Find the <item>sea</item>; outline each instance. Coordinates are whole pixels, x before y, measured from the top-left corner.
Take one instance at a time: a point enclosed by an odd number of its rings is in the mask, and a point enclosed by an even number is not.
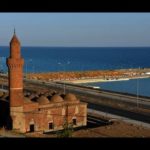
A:
[[[24,69],[24,73],[29,73],[47,72],[70,71],[77,71],[100,70],[110,70],[117,69],[142,68],[150,68],[150,47],[22,47],[21,50],[22,56],[25,60]],[[116,91],[129,93],[136,94],[137,92],[137,80],[131,80],[127,81],[118,81],[114,82],[96,83],[89,83],[88,85],[98,86],[103,89],[106,89]],[[9,55],[9,47],[1,46],[0,49],[0,71],[7,72],[6,59]],[[145,79],[139,79],[139,94],[145,96],[150,96],[150,78]]]

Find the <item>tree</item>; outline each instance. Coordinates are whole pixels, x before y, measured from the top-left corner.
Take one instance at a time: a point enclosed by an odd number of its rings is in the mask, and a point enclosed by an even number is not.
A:
[[[73,124],[71,124],[73,123],[69,124],[67,122],[66,120],[63,126],[63,130],[59,132],[58,133],[57,135],[59,136],[57,137],[64,138],[72,137],[73,131]]]

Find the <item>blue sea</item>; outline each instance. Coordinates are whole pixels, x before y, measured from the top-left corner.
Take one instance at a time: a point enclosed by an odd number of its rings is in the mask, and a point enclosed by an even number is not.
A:
[[[25,59],[24,72],[43,72],[66,71],[74,71],[97,70],[106,70],[117,69],[138,68],[150,68],[150,47],[123,47],[125,48],[119,47],[95,47],[97,48],[91,47],[22,47],[21,50],[23,59]],[[134,81],[128,80],[130,81],[121,81],[106,83],[94,83],[94,85],[100,85],[101,89],[102,88],[120,91],[120,90],[131,93],[135,93],[135,91],[129,88],[135,85]],[[0,70],[7,71],[6,59],[9,55],[9,47],[0,47]],[[150,85],[150,79],[140,79],[141,84],[144,84],[142,88],[147,93],[143,92],[139,94],[150,96]],[[115,87],[114,84],[118,84]],[[137,89],[134,86],[133,89]]]
[[[145,78],[141,79],[134,79],[128,80],[118,81],[106,82],[90,83],[82,84],[84,85],[93,86],[97,86],[101,88],[102,89],[113,91],[125,93],[128,93],[138,95],[150,97],[150,78]]]

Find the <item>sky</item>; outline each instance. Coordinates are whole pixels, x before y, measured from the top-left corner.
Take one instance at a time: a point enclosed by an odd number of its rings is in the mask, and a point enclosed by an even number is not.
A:
[[[127,47],[150,46],[150,13],[0,13],[0,46],[8,46],[10,41],[13,34],[14,27],[15,27],[17,35],[21,42],[21,46],[49,46],[78,47]]]

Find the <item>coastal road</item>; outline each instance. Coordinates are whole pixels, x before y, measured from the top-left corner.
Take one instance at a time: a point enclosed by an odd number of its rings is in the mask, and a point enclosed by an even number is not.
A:
[[[66,93],[70,92],[76,94],[80,100],[88,103],[88,108],[90,108],[96,110],[102,111],[104,112],[118,115],[141,121],[148,123],[150,123],[150,111],[141,111],[141,109],[145,109],[150,110],[150,99],[148,98],[139,98],[138,107],[139,107],[137,110],[137,97],[133,96],[115,93],[108,92],[99,90],[91,89],[89,89],[85,87],[80,87],[72,85],[65,85],[65,87]],[[37,82],[33,84],[40,84],[40,86],[44,86],[47,87],[61,90],[63,93],[64,84],[52,83],[42,83],[44,82],[38,83]],[[121,103],[123,105],[120,107]]]
[[[138,110],[137,107],[137,97],[135,96],[127,95],[118,93],[110,92],[102,90],[94,89],[73,85],[65,85],[61,83],[48,82],[44,82],[35,80],[25,80],[25,84],[26,84],[25,88],[29,90],[34,90],[34,88],[30,89],[28,89],[28,85],[30,84],[36,87],[42,87],[48,89],[56,89],[54,90],[63,92],[65,86],[65,89],[66,93],[70,92],[76,94],[77,96],[80,100],[88,103],[88,108],[101,111],[106,112],[120,116],[123,116],[128,118],[133,119],[140,121],[147,122],[145,123],[150,123],[150,99],[148,98],[143,98],[139,97],[138,100]],[[144,108],[144,112],[143,110]]]
[[[82,86],[80,86],[73,84],[66,84],[64,85],[63,83],[47,82],[38,81],[32,80],[26,80],[27,83],[30,83],[39,86],[48,87],[61,90],[63,93],[64,91],[64,87],[66,93],[71,92],[78,95],[86,95],[92,97],[97,101],[102,101],[109,102],[111,99],[111,102],[121,103],[126,104],[132,107],[137,107],[137,106],[141,108],[148,109],[150,110],[150,98],[139,97],[131,95],[123,94],[115,92],[108,91],[99,89],[94,89]]]
[[[98,103],[102,102],[109,103],[113,102],[117,104],[123,104],[131,107],[134,108],[138,107],[141,108],[145,109],[150,110],[150,98],[138,97],[135,95],[131,95],[123,94],[115,92],[108,91],[99,89],[94,89],[86,87],[73,84],[67,84],[52,82],[45,82],[37,80],[32,80],[26,79],[24,80],[26,84],[30,84],[41,87],[46,88],[51,88],[59,90],[62,92],[64,92],[64,88],[65,88],[65,92],[71,92],[75,94],[83,96],[86,95],[86,96],[94,98],[93,102],[94,101]],[[0,84],[0,89],[5,91],[6,89],[7,91],[7,86],[1,85]],[[28,89],[28,86],[26,86],[26,89]]]
[[[139,110],[135,109],[136,107],[136,97],[132,96],[128,96],[120,94],[96,90],[94,89],[89,89],[82,87],[79,88],[79,87],[69,85],[65,85],[65,87],[66,93],[70,92],[76,94],[80,100],[88,103],[88,108],[107,113],[125,117],[130,119],[139,121],[147,123],[150,123],[150,111],[148,112],[141,112],[139,108]],[[33,83],[37,86],[43,86],[48,88],[61,89],[62,93],[63,92],[64,84],[49,83],[45,83],[41,82],[42,83],[37,82]],[[140,108],[145,107],[143,108],[147,108],[147,111],[150,107],[150,103],[149,99],[143,98],[141,98],[139,103]],[[116,105],[120,104],[120,100],[123,104],[126,104],[126,107],[120,107]],[[112,105],[108,103],[112,102],[113,101]],[[120,99],[121,97],[121,101]]]
[[[136,95],[132,96],[132,95],[123,94],[115,92],[98,89],[94,89],[87,87],[85,87],[73,84],[65,84],[65,87],[63,83],[49,82],[45,82],[37,80],[33,80],[25,79],[24,80],[26,84],[31,84],[39,87],[39,86],[44,88],[44,87],[48,88],[52,88],[60,90],[63,92],[64,92],[64,87],[66,92],[71,92],[78,95],[78,94],[82,95],[85,94],[91,97],[96,99],[96,101],[102,101],[107,103],[110,102],[115,102],[120,104],[122,103],[134,108],[137,107],[146,109],[150,109],[150,98],[146,98],[138,96],[138,98]],[[4,86],[0,85],[0,89],[5,91],[7,88],[7,86]],[[28,86],[26,86],[26,89],[28,89]]]

